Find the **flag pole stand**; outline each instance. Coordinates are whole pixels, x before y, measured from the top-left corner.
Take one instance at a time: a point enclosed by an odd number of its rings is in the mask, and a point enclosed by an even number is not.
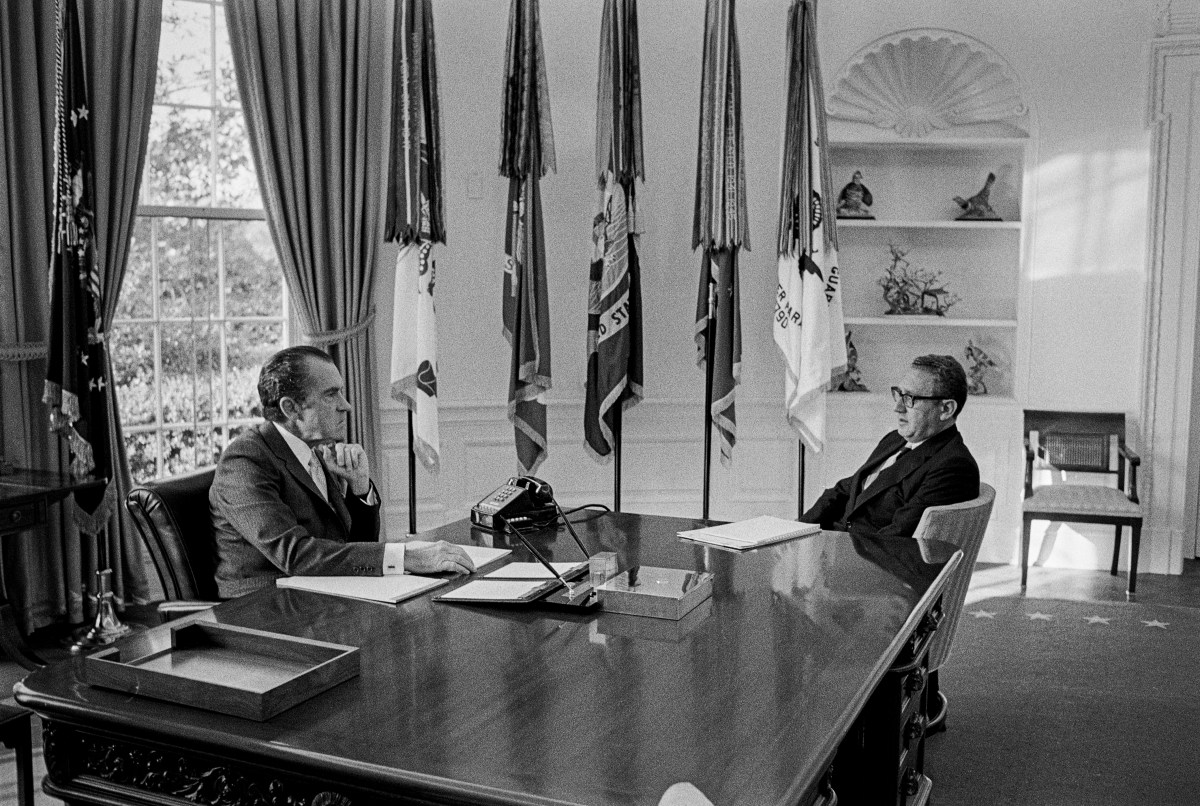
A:
[[[702,504],[702,519],[709,520],[711,459],[712,423],[712,390],[714,374],[713,359],[713,350],[715,334],[716,284],[710,275],[708,302],[708,321],[705,332],[705,357],[706,373],[705,396],[704,465]]]
[[[408,488],[409,528],[408,532],[410,537],[415,536],[417,532],[416,507],[416,456],[414,446],[414,419],[413,410],[409,408],[407,414],[408,442]]]
[[[133,632],[133,627],[121,621],[116,611],[112,586],[112,574],[107,555],[107,528],[95,537],[100,550],[96,553],[102,558],[95,575],[95,591],[92,597],[96,604],[96,611],[92,626],[79,631],[72,646],[73,651],[86,651],[109,645]]]
[[[806,470],[806,450],[803,440],[798,441],[799,448],[798,471],[798,502],[797,519],[803,516],[805,509],[805,492]]]
[[[614,503],[613,512],[621,512],[621,488],[622,438],[621,434],[622,416],[622,407],[619,400],[614,408],[613,436],[614,446],[614,488],[613,497]]]

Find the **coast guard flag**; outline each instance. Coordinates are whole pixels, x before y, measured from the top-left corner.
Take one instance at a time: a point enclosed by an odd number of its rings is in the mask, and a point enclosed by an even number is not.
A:
[[[437,341],[434,298],[435,266],[430,256],[433,242],[445,242],[435,50],[431,0],[404,0],[396,9],[393,67],[393,120],[389,177],[386,238],[402,243],[397,257],[394,296],[391,372],[391,396],[413,412],[413,451],[427,470],[436,471],[439,466],[439,443],[437,397]]]
[[[778,257],[778,284],[773,336],[784,357],[786,372],[785,414],[790,424],[813,452],[821,452],[825,441],[826,390],[833,374],[845,370],[846,354],[834,215],[835,204],[826,152],[824,102],[816,49],[815,15],[810,0],[793,0],[789,13],[787,45],[788,91],[782,164]]]
[[[702,70],[693,248],[704,247],[695,319],[695,338],[698,365],[705,364],[705,334],[710,316],[709,292],[710,282],[716,283],[714,319],[715,325],[711,414],[719,433],[722,465],[730,464],[736,437],[735,389],[740,381],[741,357],[741,334],[738,265],[739,248],[750,249],[746,198],[744,141],[741,114],[740,67],[734,0],[707,0]]]
[[[502,300],[503,332],[511,347],[508,415],[513,424],[520,473],[533,474],[547,456],[545,392],[551,388],[550,335],[543,224],[539,183],[541,177],[554,168],[554,145],[537,0],[511,0],[502,109],[500,175],[510,178]]]
[[[597,135],[596,174],[599,184],[599,207],[593,226],[594,256],[590,266],[587,335],[587,369],[584,423],[586,449],[596,458],[608,457],[616,447],[614,429],[618,414],[642,400],[642,321],[635,182],[644,176],[636,0],[605,0],[602,19],[597,106]]]

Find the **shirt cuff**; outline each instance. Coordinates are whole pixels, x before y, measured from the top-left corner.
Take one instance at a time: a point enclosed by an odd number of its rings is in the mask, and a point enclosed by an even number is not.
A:
[[[384,545],[383,568],[383,575],[399,575],[405,573],[404,566],[405,543],[387,543]]]
[[[369,506],[376,507],[380,505],[380,499],[373,481],[370,481],[368,493],[362,496],[357,496],[363,503]]]

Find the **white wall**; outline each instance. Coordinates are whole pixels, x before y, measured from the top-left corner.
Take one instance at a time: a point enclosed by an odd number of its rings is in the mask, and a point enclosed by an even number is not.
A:
[[[1149,141],[1143,115],[1152,13],[1151,4],[1029,0],[985,4],[927,0],[824,0],[819,4],[820,46],[827,87],[844,61],[863,45],[896,29],[944,27],[981,39],[1002,54],[1018,71],[1035,114],[1036,164],[1029,167],[1034,196],[1027,273],[1031,305],[1030,356],[1023,403],[1029,406],[1126,410],[1137,417]],[[497,175],[500,87],[508,4],[501,0],[441,0],[435,6],[446,165],[448,245],[436,249],[444,468],[437,478],[418,470],[422,529],[460,515],[516,466],[511,431],[504,417],[509,351],[500,334],[499,300],[507,183]],[[627,414],[625,505],[629,510],[699,515],[703,373],[694,365],[693,316],[700,260],[690,249],[703,9],[701,0],[642,0],[640,18],[647,181],[641,195],[647,401]],[[541,5],[559,171],[543,180],[555,386],[550,395],[550,458],[541,472],[569,503],[610,502],[610,469],[589,459],[581,448],[587,270],[594,203],[594,109],[600,2],[556,0]],[[775,235],[786,0],[743,0],[738,6],[752,247],[742,260],[743,376],[738,405],[742,436],[731,472],[715,464],[712,517],[731,518],[760,511],[795,512],[795,442],[780,420],[781,368],[769,327],[776,281],[772,246]],[[404,415],[386,396],[390,331],[385,323],[377,329],[389,520],[394,530],[405,521]],[[385,249],[378,292],[379,322],[391,322],[392,251]]]

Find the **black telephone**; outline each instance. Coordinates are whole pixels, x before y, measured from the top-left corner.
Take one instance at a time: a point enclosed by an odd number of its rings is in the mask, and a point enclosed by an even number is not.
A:
[[[520,525],[541,525],[553,521],[558,515],[551,485],[539,479],[531,476],[511,477],[507,482],[474,506],[471,512],[471,520],[474,525],[491,530],[504,531],[507,524]]]

